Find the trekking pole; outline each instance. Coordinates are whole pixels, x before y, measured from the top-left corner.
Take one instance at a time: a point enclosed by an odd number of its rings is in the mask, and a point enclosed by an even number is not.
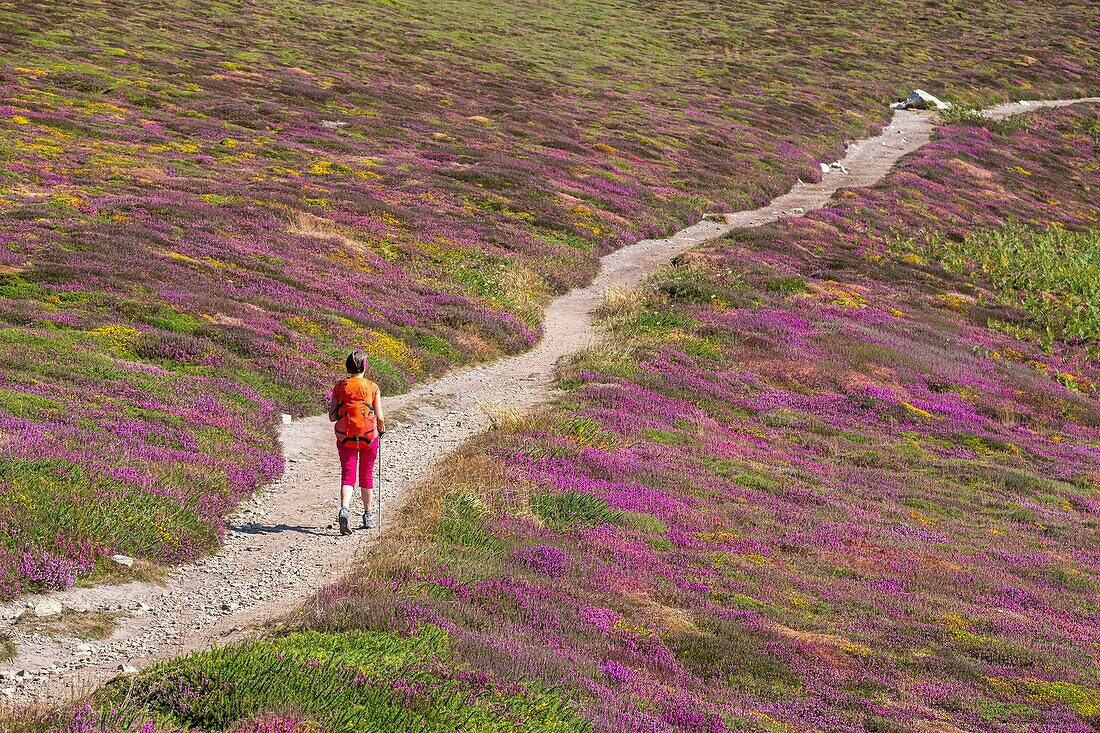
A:
[[[383,486],[382,482],[383,478],[382,463],[382,433],[378,434],[378,450],[377,454],[378,472],[378,485],[376,494],[376,498],[378,521],[377,525],[380,533],[381,529],[381,517],[382,495]]]

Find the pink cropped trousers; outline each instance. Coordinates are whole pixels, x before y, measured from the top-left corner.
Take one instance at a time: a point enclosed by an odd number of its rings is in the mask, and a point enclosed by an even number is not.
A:
[[[337,447],[341,465],[343,486],[355,486],[357,472],[360,487],[373,488],[373,474],[378,452],[378,437],[369,442],[359,441],[344,443],[338,440]]]

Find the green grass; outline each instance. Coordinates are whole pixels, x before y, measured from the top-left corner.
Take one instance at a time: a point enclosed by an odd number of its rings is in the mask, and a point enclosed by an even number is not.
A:
[[[18,650],[15,644],[7,634],[0,634],[0,663],[6,663],[15,657],[18,652]]]
[[[556,529],[577,528],[591,528],[599,525],[619,522],[621,513],[611,508],[605,500],[586,494],[574,492],[534,493],[531,498],[532,509],[543,522]]]
[[[665,522],[650,514],[641,512],[621,511],[617,521],[621,524],[647,534],[663,535],[668,531],[668,526]]]
[[[695,442],[695,438],[692,436],[680,431],[654,428],[648,428],[643,431],[645,439],[648,441],[666,445],[686,445]]]
[[[810,289],[804,277],[793,275],[767,280],[764,284],[765,289],[769,292],[773,292],[789,294],[800,294],[809,292]]]
[[[503,544],[486,530],[485,523],[491,511],[477,496],[467,492],[457,492],[445,498],[441,512],[438,533],[442,539],[485,556],[497,557],[504,553]]]
[[[970,234],[960,241],[935,235],[926,241],[906,240],[895,243],[899,251],[919,254],[939,261],[948,271],[969,275],[978,283],[988,283],[995,299],[1000,303],[1018,308],[1029,318],[1031,327],[1037,330],[1046,343],[1058,340],[1085,343],[1093,354],[1100,354],[1100,231],[1071,232],[1059,227],[1037,228],[1014,224],[997,230],[981,231]]]
[[[58,537],[95,537],[121,553],[144,558],[171,558],[186,550],[188,546],[212,547],[218,542],[214,529],[197,514],[194,503],[202,496],[198,491],[190,500],[179,496],[163,496],[146,493],[120,482],[88,478],[83,469],[62,459],[34,460],[0,457],[0,482],[12,487],[0,495],[0,517],[18,517],[21,541],[40,548],[51,548]]]
[[[591,728],[566,701],[554,693],[531,686],[505,690],[491,683],[480,689],[439,676],[436,670],[450,661],[450,641],[444,630],[423,625],[415,636],[405,637],[386,632],[323,633],[301,630],[280,637],[195,654],[151,667],[132,681],[121,678],[96,694],[96,703],[104,707],[126,704],[147,710],[164,723],[205,732],[232,730],[235,724],[276,710],[291,710],[327,733],[352,733],[418,731],[484,731],[491,733],[526,730],[582,732]]]
[[[789,667],[768,650],[767,645],[771,640],[767,634],[726,622],[716,622],[712,628],[696,633],[684,634],[672,640],[672,648],[678,660],[691,672],[709,683],[722,683],[746,692],[752,692],[770,699],[783,699],[799,688],[799,680]]]

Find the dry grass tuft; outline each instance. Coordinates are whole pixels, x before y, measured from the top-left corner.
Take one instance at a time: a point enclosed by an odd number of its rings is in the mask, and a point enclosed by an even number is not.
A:
[[[135,558],[132,566],[126,566],[110,563],[104,574],[95,578],[94,583],[89,582],[88,585],[116,585],[135,581],[163,585],[167,576],[167,571],[162,567],[156,564],[140,558]]]
[[[658,627],[677,633],[700,633],[700,629],[692,619],[690,613],[684,609],[676,607],[668,606],[648,596],[636,594],[630,594],[627,598],[636,607],[638,617],[649,619]]]
[[[294,210],[291,224],[288,228],[289,233],[298,235],[309,236],[318,238],[336,240],[351,250],[360,252],[370,249],[366,245],[348,236],[341,229],[339,225],[329,219],[303,211]]]
[[[526,412],[517,407],[494,402],[477,401],[477,405],[490,421],[490,430],[497,430],[513,431],[523,428],[527,423]]]
[[[15,622],[15,626],[25,633],[36,633],[55,638],[73,638],[89,640],[100,640],[109,638],[117,628],[117,614],[100,611],[78,611],[71,609],[66,609],[58,616],[39,618],[29,614],[24,614]]]
[[[641,288],[630,288],[622,286],[614,286],[605,291],[603,303],[596,310],[594,315],[598,321],[611,321],[628,317],[638,312],[644,304],[647,296],[645,290]]]

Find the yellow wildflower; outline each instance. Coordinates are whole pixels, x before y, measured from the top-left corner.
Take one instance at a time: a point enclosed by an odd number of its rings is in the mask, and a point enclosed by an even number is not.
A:
[[[367,332],[369,340],[366,346],[366,351],[371,354],[375,354],[388,360],[399,364],[410,370],[417,371],[421,368],[421,361],[414,353],[410,351],[404,342],[388,333],[380,330],[372,329]]]
[[[131,345],[141,332],[134,328],[121,324],[108,324],[92,330],[88,334],[103,341],[113,350],[121,352],[129,351]]]
[[[926,418],[931,418],[933,417],[932,413],[917,407],[908,402],[903,402],[903,406],[909,411],[916,415]]]

